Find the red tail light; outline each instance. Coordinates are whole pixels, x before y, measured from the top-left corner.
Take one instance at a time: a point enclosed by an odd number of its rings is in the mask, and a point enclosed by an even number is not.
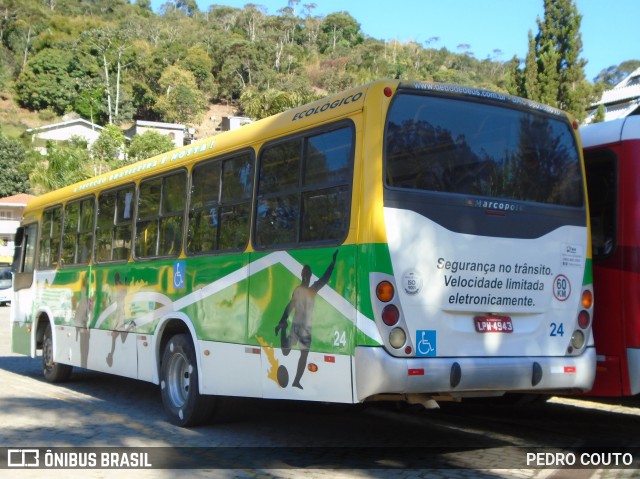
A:
[[[588,312],[584,310],[583,310],[579,313],[578,318],[578,325],[583,329],[589,328],[588,327],[590,323],[590,316]]]
[[[384,323],[388,326],[393,326],[398,323],[400,316],[399,310],[396,306],[391,304],[384,307],[382,314],[382,319]]]

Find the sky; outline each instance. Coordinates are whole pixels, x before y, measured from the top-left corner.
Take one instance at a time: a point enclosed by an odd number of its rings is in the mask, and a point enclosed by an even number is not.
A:
[[[479,60],[487,58],[508,62],[514,55],[524,59],[528,46],[528,30],[535,35],[538,31],[536,18],[544,15],[544,0],[396,0],[384,1],[362,0],[300,0],[298,10],[304,5],[314,3],[313,15],[322,16],[341,11],[347,11],[361,26],[362,32],[367,36],[382,40],[415,41],[429,47],[440,48],[444,47],[453,52],[462,52],[459,46],[465,44],[470,46],[469,51]],[[590,82],[604,69],[629,60],[640,60],[640,43],[633,32],[637,30],[640,17],[640,0],[576,0],[577,9],[583,17],[580,29],[583,43],[582,58],[588,61],[585,71],[586,77]],[[214,4],[241,8],[250,3],[265,7],[268,14],[277,14],[278,10],[288,5],[288,0],[197,0],[200,11],[206,11]],[[157,12],[165,0],[152,0],[153,9]],[[426,43],[435,37],[439,40]]]

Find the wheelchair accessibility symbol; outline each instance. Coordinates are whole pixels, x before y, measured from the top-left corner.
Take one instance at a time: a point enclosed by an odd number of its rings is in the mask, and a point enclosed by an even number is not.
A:
[[[184,261],[177,261],[174,263],[173,276],[173,285],[175,289],[180,289],[184,288],[185,284],[185,274],[186,266]]]
[[[425,357],[436,356],[436,350],[437,346],[436,341],[436,330],[416,330],[416,355],[418,356]]]

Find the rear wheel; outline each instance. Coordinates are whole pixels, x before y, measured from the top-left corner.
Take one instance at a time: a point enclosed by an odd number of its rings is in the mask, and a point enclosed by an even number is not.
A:
[[[54,362],[54,357],[52,331],[50,324],[47,324],[43,339],[42,347],[43,351],[42,358],[42,362],[43,374],[46,381],[52,383],[64,382],[69,379],[72,371],[72,366]]]
[[[161,366],[161,392],[163,403],[172,423],[182,427],[194,426],[205,422],[211,417],[215,403],[214,396],[200,395],[197,365],[194,347],[189,334],[178,334],[171,338],[164,349]]]

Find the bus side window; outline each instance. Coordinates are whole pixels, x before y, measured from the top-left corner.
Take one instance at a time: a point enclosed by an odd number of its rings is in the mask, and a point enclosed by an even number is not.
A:
[[[299,201],[298,191],[300,180],[300,168],[302,149],[302,139],[296,139],[266,147],[261,154],[256,214],[256,243],[261,246],[282,245],[296,243],[298,239]]]
[[[190,207],[188,225],[187,251],[191,253],[201,253],[217,250],[218,213],[220,182],[220,161],[213,162],[209,161],[195,166],[192,171],[191,176]]]
[[[135,253],[137,257],[144,258],[159,256],[178,256],[182,248],[183,224],[186,184],[186,172],[182,170],[165,176],[141,181],[138,193],[138,213],[136,225]]]
[[[254,164],[252,152],[248,152],[233,157],[204,162],[194,167],[192,173],[187,249],[191,253],[200,253],[227,250],[241,250],[247,246],[249,235],[250,203],[252,193]]]
[[[585,160],[587,184],[589,199],[589,206],[592,235],[592,245],[594,258],[602,258],[610,256],[615,251],[617,224],[617,209],[616,200],[618,196],[617,189],[617,156],[613,151],[606,149],[594,150],[585,152]]]
[[[301,242],[342,240],[346,235],[348,228],[351,194],[351,174],[353,158],[353,132],[351,128],[342,129],[314,136],[307,139],[305,151],[305,164],[303,180],[301,235]]]
[[[133,184],[123,188],[102,193],[98,200],[98,211],[96,235],[95,257],[97,262],[116,261],[125,261],[129,259],[131,251],[133,215],[132,211],[135,188]]]
[[[340,243],[346,236],[349,224],[354,145],[354,129],[348,126],[313,134],[265,147],[260,157],[259,178],[256,211],[256,232],[255,239],[257,247],[267,247],[306,243]]]
[[[160,233],[158,253],[159,256],[176,256],[180,254],[182,246],[183,224],[186,184],[186,175],[184,171],[164,178],[162,194],[162,205],[159,226]]]
[[[57,267],[59,259],[62,225],[62,206],[55,206],[55,207],[45,210],[42,217],[42,233],[40,239],[40,252],[38,260],[38,267],[41,269],[48,269]]]
[[[66,205],[65,210],[63,231],[62,254],[61,258],[64,265],[81,264],[87,264],[91,257],[91,253],[93,242],[94,218],[94,200],[92,196],[79,201],[75,201]]]

